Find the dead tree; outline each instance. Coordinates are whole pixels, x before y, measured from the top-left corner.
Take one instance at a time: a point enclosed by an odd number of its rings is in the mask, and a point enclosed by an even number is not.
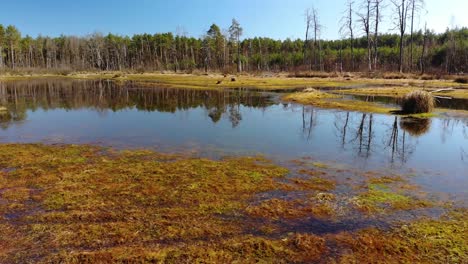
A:
[[[408,12],[410,7],[411,2],[409,2],[413,0],[391,0],[394,6],[395,10],[397,14],[396,18],[396,22],[395,24],[398,29],[400,34],[399,47],[399,72],[403,74],[404,60],[404,35],[406,31],[407,27]]]
[[[414,41],[413,37],[414,31],[414,19],[415,17],[424,6],[424,0],[410,0],[411,2],[411,19],[410,46],[410,67],[412,70],[413,62],[413,55],[414,51],[413,49]]]
[[[377,69],[378,61],[378,38],[379,26],[382,18],[381,15],[382,3],[383,5],[384,0],[375,0],[374,5],[374,10],[375,18],[374,23],[375,27],[373,45],[374,43],[374,70]]]
[[[303,49],[303,57],[304,63],[306,66],[307,62],[307,52],[309,45],[308,46],[309,38],[309,32],[310,28],[312,25],[312,14],[310,9],[307,9],[305,12],[306,29],[306,33],[305,38]],[[311,67],[311,62],[310,64],[310,69]]]
[[[372,14],[372,0],[364,0],[361,7],[365,11],[362,13],[358,13],[360,24],[361,22],[362,29],[366,36],[367,44],[367,53],[368,67],[368,71],[371,72],[372,70],[372,60],[371,56],[372,44],[370,28],[370,22]]]
[[[341,24],[340,33],[343,37],[348,36],[349,36],[350,40],[351,60],[351,68],[354,72],[355,68],[354,47],[354,37],[353,16],[353,9],[354,1],[350,0],[348,0],[347,4],[347,8],[344,13],[344,15],[341,20]]]

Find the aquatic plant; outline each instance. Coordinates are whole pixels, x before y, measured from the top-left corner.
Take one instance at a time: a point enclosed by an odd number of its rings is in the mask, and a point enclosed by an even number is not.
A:
[[[418,90],[410,93],[403,97],[401,104],[402,109],[403,113],[408,114],[413,114],[428,113],[432,112],[435,106],[435,102],[434,98],[430,93],[423,91]]]
[[[387,231],[383,231],[372,228],[359,231],[355,233],[349,232],[345,232],[338,234],[332,238],[342,249],[346,253],[340,256],[337,263],[465,263],[468,259],[468,245],[466,238],[468,230],[468,214],[466,209],[450,213],[439,220],[424,219],[415,223],[405,224],[397,228]]]
[[[352,199],[352,203],[359,209],[365,212],[371,213],[378,212],[382,212],[390,210],[408,210],[427,207],[432,206],[431,202],[415,196],[411,196],[402,190],[396,191],[386,184],[382,183],[372,183],[367,186],[366,191],[360,194],[356,197]]]

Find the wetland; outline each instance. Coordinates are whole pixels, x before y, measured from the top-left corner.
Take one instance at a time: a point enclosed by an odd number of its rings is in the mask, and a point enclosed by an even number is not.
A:
[[[463,263],[467,261],[468,119],[464,114],[467,105],[463,98],[438,104],[435,114],[425,118],[391,114],[399,105],[396,97],[370,97],[342,85],[326,83],[283,89],[254,89],[250,87],[175,87],[147,81],[106,79],[35,78],[0,81],[0,262],[174,262],[178,263],[207,262],[380,263],[390,259],[405,263]]]

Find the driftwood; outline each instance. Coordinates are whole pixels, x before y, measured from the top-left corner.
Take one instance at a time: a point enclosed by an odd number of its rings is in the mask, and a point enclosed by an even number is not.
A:
[[[450,100],[454,98],[450,97],[438,96],[433,96],[434,98],[441,99],[445,99]]]
[[[446,92],[455,91],[455,89],[451,88],[443,88],[445,89],[440,89],[429,92],[432,93],[437,93]],[[454,98],[450,97],[442,96],[437,96],[435,95],[432,97],[439,99],[443,99],[450,100]]]
[[[445,89],[440,89],[429,92],[431,93],[435,93],[444,92],[455,91],[455,89],[451,88],[443,88]]]

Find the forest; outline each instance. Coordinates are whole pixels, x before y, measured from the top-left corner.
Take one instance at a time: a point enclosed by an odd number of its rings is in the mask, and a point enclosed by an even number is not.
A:
[[[293,72],[312,71],[335,72],[398,71],[403,72],[461,74],[468,72],[468,27],[446,29],[445,33],[437,33],[426,28],[416,30],[414,25],[415,13],[422,11],[418,1],[394,1],[394,13],[398,14],[395,23],[398,27],[398,33],[381,33],[378,28],[382,22],[382,0],[374,1],[366,0],[357,8],[350,1],[340,22],[340,34],[343,38],[336,40],[325,40],[320,37],[324,26],[320,24],[319,11],[314,8],[305,10],[305,39],[291,39],[277,40],[265,37],[242,38],[243,29],[238,21],[233,19],[229,29],[223,30],[216,24],[212,24],[201,38],[189,37],[185,33],[177,34],[170,33],[140,34],[129,36],[95,33],[85,36],[69,36],[63,35],[56,37],[39,36],[35,38],[22,35],[19,29],[12,25],[6,26],[0,25],[0,70],[39,69],[69,71],[82,71],[97,70],[116,71],[129,70],[138,72],[157,71],[191,72],[195,70],[206,71],[215,71],[224,73],[269,71],[276,72]]]

